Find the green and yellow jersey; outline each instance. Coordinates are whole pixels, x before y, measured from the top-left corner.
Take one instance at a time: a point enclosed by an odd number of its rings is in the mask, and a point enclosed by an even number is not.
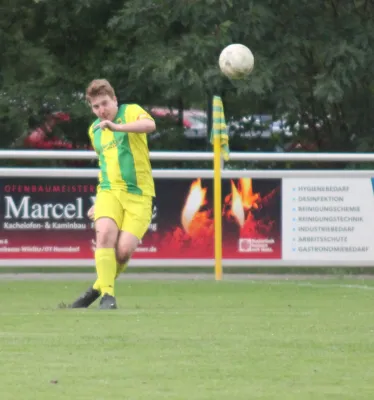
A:
[[[154,184],[149,156],[149,152],[146,133],[117,132],[113,132],[107,128],[93,130],[93,127],[101,121],[98,119],[89,127],[89,136],[93,147],[98,155],[100,168],[98,190],[122,190],[134,194],[155,196]],[[153,119],[147,112],[138,105],[134,104],[121,105],[113,122],[120,124],[131,123],[143,118]]]

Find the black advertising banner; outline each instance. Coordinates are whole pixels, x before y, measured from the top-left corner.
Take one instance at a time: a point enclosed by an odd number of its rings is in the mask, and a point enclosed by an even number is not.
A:
[[[94,237],[93,223],[87,218],[87,211],[94,204],[96,191],[96,178],[27,178],[0,178],[0,259],[5,260],[46,259],[89,260],[93,259],[92,244]],[[134,255],[134,259],[213,259],[214,252],[213,180],[196,178],[186,179],[156,179],[156,198],[154,202],[153,214],[149,229]],[[261,179],[241,178],[239,179],[223,179],[222,184],[222,196],[223,258],[236,259],[281,259],[281,179]]]

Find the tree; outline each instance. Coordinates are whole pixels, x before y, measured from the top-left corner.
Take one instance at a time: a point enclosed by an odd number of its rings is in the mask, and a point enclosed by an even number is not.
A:
[[[227,120],[253,114],[270,114],[275,119],[284,117],[294,134],[293,144],[300,143],[302,148],[314,151],[367,151],[373,148],[372,130],[374,125],[372,64],[374,60],[374,5],[368,1],[335,0],[310,2],[305,0],[270,1],[220,0],[151,1],[147,0],[65,0],[58,2],[16,0],[12,3],[1,0],[7,16],[0,23],[0,37],[4,60],[0,81],[0,120],[9,125],[16,114],[21,122],[11,128],[9,135],[27,125],[27,116],[41,113],[42,105],[72,113],[74,121],[80,121],[70,138],[78,142],[86,141],[86,127],[91,115],[83,100],[83,89],[92,78],[104,76],[114,83],[121,101],[180,108],[179,122],[182,117],[181,109],[191,107],[207,108],[213,94],[223,96]],[[248,79],[238,82],[230,82],[218,70],[218,56],[223,47],[233,42],[245,43],[255,54],[255,69]],[[184,148],[189,146],[179,129],[161,137],[154,147]],[[254,143],[234,137],[235,150],[253,149]]]

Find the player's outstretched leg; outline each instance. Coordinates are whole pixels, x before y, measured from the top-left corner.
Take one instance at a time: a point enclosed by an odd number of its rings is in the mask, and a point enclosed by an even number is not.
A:
[[[87,308],[100,297],[100,291],[95,289],[94,287],[91,287],[86,291],[73,302],[70,306],[70,308]]]
[[[100,297],[100,287],[99,282],[97,279],[96,282],[91,286],[81,295],[70,305],[69,304],[69,308],[87,308],[93,303]],[[117,267],[116,278],[117,279],[120,274],[125,271],[126,267],[127,267],[127,263],[117,263]]]

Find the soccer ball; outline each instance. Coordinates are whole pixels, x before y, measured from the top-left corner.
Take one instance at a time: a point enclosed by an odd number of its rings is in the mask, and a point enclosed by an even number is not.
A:
[[[231,44],[223,49],[220,55],[219,60],[219,66],[222,72],[226,76],[231,79],[243,79],[252,72],[254,65],[254,58],[251,50],[247,47],[241,44]]]

